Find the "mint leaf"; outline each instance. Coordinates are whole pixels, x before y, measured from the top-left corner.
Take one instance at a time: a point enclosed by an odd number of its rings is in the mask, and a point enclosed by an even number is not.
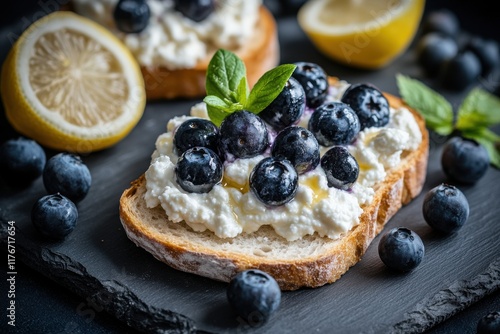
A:
[[[219,127],[224,119],[228,114],[229,113],[224,112],[223,109],[216,107],[207,104],[207,112],[210,119],[215,125]]]
[[[238,102],[233,102],[226,99],[224,100],[216,96],[212,95],[208,95],[203,100],[207,105],[207,109],[209,118],[215,125],[219,126],[227,115],[237,110],[243,110],[243,105]]]
[[[460,106],[458,111],[457,118],[456,128],[460,130],[483,127],[488,127],[500,123],[500,99],[484,90],[479,88],[475,88],[468,94]]]
[[[496,168],[500,169],[500,136],[488,129],[483,127],[478,129],[471,129],[471,128],[463,130],[461,133],[464,137],[475,140],[484,146],[488,152],[490,159],[490,163]]]
[[[225,101],[218,97],[213,95],[207,95],[203,100],[206,104],[215,108],[219,109],[224,110],[229,107],[229,104]]]
[[[268,71],[259,79],[250,92],[245,108],[253,113],[257,114],[269,105],[280,93],[283,89],[287,81],[291,76],[297,65],[289,64],[285,64],[276,67]]]
[[[442,96],[419,81],[400,74],[397,74],[397,83],[400,94],[405,102],[411,107],[417,110],[424,118],[428,127],[437,133],[445,136],[450,134],[453,130],[453,110],[451,104]]]
[[[240,82],[236,93],[237,99],[242,105],[246,105],[249,93],[249,90],[246,77],[242,77]]]
[[[234,98],[231,93],[236,91],[241,80],[246,74],[246,69],[244,64],[240,58],[230,51],[219,49],[212,58],[207,68],[206,83],[206,89],[207,95],[213,95],[222,99],[226,98],[235,101]]]

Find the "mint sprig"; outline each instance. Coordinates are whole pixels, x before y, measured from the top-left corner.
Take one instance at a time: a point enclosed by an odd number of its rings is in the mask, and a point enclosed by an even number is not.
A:
[[[500,136],[491,131],[489,127],[500,124],[500,99],[486,91],[480,88],[476,88],[470,91],[462,102],[458,109],[456,118],[454,118],[452,106],[444,97],[421,82],[404,75],[399,74],[396,76],[399,92],[404,101],[411,107],[419,111],[426,121],[427,127],[440,135],[447,136],[455,132],[460,133],[463,137],[475,140],[484,146],[487,150],[489,154],[491,164],[495,167],[500,169]]]
[[[220,49],[213,56],[207,68],[206,85],[207,96],[203,100],[207,105],[208,115],[210,119],[215,125],[220,126],[225,117],[234,112],[240,110],[247,110],[253,113],[258,114],[268,106],[280,93],[283,89],[287,81],[294,72],[296,65],[290,64],[286,64],[280,65],[268,71],[259,79],[251,90],[249,89],[246,74],[246,69],[244,63],[238,56],[231,52],[226,50]]]

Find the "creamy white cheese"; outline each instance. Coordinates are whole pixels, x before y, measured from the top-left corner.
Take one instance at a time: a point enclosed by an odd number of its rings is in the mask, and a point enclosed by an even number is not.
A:
[[[145,30],[137,34],[125,34],[117,29],[113,17],[113,12],[118,0],[71,0],[76,12],[93,20],[108,28],[126,44],[142,66],[161,66],[171,69],[192,68],[201,60],[205,59],[212,52],[220,48],[224,49],[235,50],[247,43],[255,29],[258,18],[258,11],[263,0],[238,0],[218,1],[214,12],[204,20],[200,22],[194,22],[174,9],[174,0],[147,0],[152,15]]]
[[[169,121],[166,132],[158,137],[150,166],[146,173],[147,187],[145,198],[148,207],[162,206],[171,221],[176,222],[184,221],[196,231],[211,230],[220,238],[230,238],[242,233],[252,233],[264,225],[271,225],[277,234],[289,240],[295,240],[314,233],[334,239],[338,238],[359,223],[359,218],[365,205],[369,205],[373,199],[375,184],[384,179],[388,171],[399,163],[402,151],[418,148],[422,137],[418,125],[407,108],[391,109],[390,121],[388,125],[382,128],[369,128],[361,132],[353,144],[348,146],[349,151],[354,155],[360,166],[360,176],[349,192],[328,187],[326,176],[322,168],[318,166],[315,170],[300,175],[298,191],[294,199],[285,205],[271,208],[260,202],[249,189],[248,179],[252,169],[264,156],[259,156],[247,159],[238,159],[231,163],[225,163],[223,181],[207,193],[187,193],[176,183],[174,171],[177,157],[173,149],[173,134],[176,128],[189,117],[207,117],[206,107],[203,102],[192,107],[190,116],[176,117]],[[338,99],[343,90],[335,90],[335,95],[330,95],[329,99]],[[299,124],[307,124],[307,114]],[[321,153],[327,152],[328,148],[321,147]]]

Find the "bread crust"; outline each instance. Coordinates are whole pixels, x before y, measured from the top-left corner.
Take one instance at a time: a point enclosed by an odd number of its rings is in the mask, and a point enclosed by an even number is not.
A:
[[[307,240],[315,240],[325,245],[326,251],[310,256],[290,259],[266,258],[255,252],[251,254],[225,250],[220,247],[207,247],[203,238],[220,239],[211,232],[194,232],[184,223],[177,224],[170,222],[161,207],[147,210],[143,197],[146,190],[144,174],[136,180],[123,193],[120,200],[120,219],[128,237],[137,245],[151,253],[159,260],[176,269],[227,282],[237,273],[244,270],[254,268],[266,271],[276,279],[282,290],[293,290],[305,287],[317,287],[336,281],[352,266],[359,261],[372,241],[392,216],[404,205],[408,203],[421,192],[426,177],[429,143],[429,138],[424,119],[415,111],[408,107],[414,116],[422,133],[422,142],[417,149],[406,154],[397,168],[391,170],[385,180],[378,185],[372,203],[363,209],[359,224],[339,240],[332,240],[325,237],[309,236]],[[238,242],[253,242],[262,236],[268,236],[274,233],[273,229],[265,226],[253,234],[237,236]],[[392,106],[397,108],[404,105],[401,99],[389,94],[385,94]],[[142,221],[145,209],[151,213],[151,221]],[[281,238],[280,246],[285,247],[294,243]],[[164,229],[162,233],[158,233],[158,226]],[[181,233],[181,237],[175,237],[177,233]],[[331,78],[332,84],[337,79]]]

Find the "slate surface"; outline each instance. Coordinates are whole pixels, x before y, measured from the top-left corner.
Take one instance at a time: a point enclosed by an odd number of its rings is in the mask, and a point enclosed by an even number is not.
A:
[[[236,332],[265,333],[328,332],[333,328],[343,333],[421,332],[432,327],[487,295],[500,289],[500,204],[500,171],[490,168],[485,177],[473,186],[460,186],[469,200],[471,213],[468,223],[455,235],[443,239],[426,225],[421,215],[422,195],[400,211],[389,223],[389,227],[404,225],[418,232],[426,245],[426,257],[416,271],[405,275],[395,275],[387,271],[379,259],[376,251],[377,237],[361,261],[334,284],[317,289],[307,289],[284,293],[280,309],[270,322],[259,327],[257,323],[245,324],[232,313],[225,299],[226,284],[174,270],[159,262],[127,239],[118,219],[118,199],[128,184],[146,170],[156,137],[163,132],[167,121],[173,116],[187,113],[194,101],[149,102],[143,118],[130,135],[113,148],[83,156],[92,173],[93,183],[87,198],[79,204],[80,219],[75,230],[63,243],[49,243],[38,237],[29,220],[29,212],[34,201],[45,194],[41,178],[27,189],[13,189],[2,186],[0,196],[0,216],[2,243],[6,240],[5,230],[7,221],[16,221],[16,257],[21,261],[85,298],[134,328],[150,332],[203,332],[232,333]],[[328,73],[353,82],[368,81],[393,94],[397,94],[394,76],[398,73],[420,76],[419,70],[414,64],[413,55],[410,51],[388,68],[375,72],[359,71],[335,65],[315,51],[292,18],[284,18],[279,21],[282,63],[306,60],[321,64]],[[444,138],[433,136],[427,179],[423,192],[446,180],[438,163]],[[446,94],[456,107],[461,99],[460,95]],[[3,37],[0,56],[9,48]]]

